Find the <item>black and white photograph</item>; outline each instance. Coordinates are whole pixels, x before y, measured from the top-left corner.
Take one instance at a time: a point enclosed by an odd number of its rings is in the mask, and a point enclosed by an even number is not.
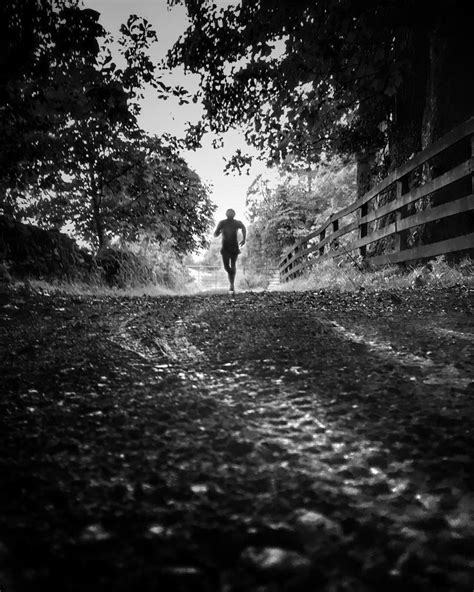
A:
[[[472,6],[468,0],[0,0],[0,592],[474,592],[474,45]]]

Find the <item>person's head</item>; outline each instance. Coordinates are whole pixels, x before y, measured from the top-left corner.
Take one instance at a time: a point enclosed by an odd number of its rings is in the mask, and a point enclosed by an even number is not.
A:
[[[234,218],[236,213],[235,212],[233,209],[229,209],[226,211],[226,215],[228,219],[232,219]]]

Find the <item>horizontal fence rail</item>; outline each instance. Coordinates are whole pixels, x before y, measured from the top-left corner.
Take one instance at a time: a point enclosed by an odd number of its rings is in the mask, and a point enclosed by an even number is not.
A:
[[[216,290],[217,289],[227,289],[229,284],[228,277],[222,265],[209,265],[196,263],[186,265],[188,273],[199,288]],[[240,289],[253,289],[255,281],[255,274],[263,277],[262,283],[266,285],[267,289],[272,289],[279,285],[280,281],[278,268],[270,266],[261,267],[257,269],[247,269],[245,265],[237,265],[237,282]]]
[[[301,238],[282,255],[279,265],[280,277],[283,282],[294,279],[321,256],[334,258],[344,255],[360,255],[374,266],[406,262],[474,248],[474,232],[464,232],[460,235],[420,244],[406,239],[407,231],[413,232],[417,227],[474,211],[474,118],[471,118],[416,155],[405,164],[393,172],[374,188],[345,208],[329,217],[323,225]],[[474,223],[469,230],[474,230]]]

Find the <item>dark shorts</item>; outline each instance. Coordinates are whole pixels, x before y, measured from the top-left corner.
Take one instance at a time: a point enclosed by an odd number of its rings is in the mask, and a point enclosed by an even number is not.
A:
[[[223,257],[229,257],[229,258],[233,257],[237,257],[240,253],[241,252],[238,247],[222,247],[220,251],[220,252]]]

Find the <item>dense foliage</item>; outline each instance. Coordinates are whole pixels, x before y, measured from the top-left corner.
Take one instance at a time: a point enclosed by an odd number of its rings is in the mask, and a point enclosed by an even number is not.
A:
[[[137,134],[133,141],[115,140],[113,148],[108,152],[102,151],[98,142],[93,167],[74,165],[71,169],[69,178],[63,181],[58,192],[44,192],[24,210],[39,215],[42,223],[48,226],[61,226],[68,223],[73,225],[75,232],[94,244],[105,246],[112,237],[119,237],[123,240],[132,241],[145,231],[153,235],[154,240],[162,241],[174,235],[176,251],[186,252],[205,245],[204,237],[209,226],[215,206],[210,201],[207,190],[196,173],[190,169],[172,144],[161,138]]]
[[[470,64],[470,26],[465,17],[466,0],[448,0],[442,3],[384,0],[359,1],[311,0],[270,2],[266,0],[243,0],[223,8],[211,1],[180,0],[187,8],[192,24],[170,54],[170,64],[180,64],[203,77],[199,95],[205,110],[203,120],[189,132],[194,144],[207,129],[219,134],[234,126],[243,126],[248,141],[274,162],[283,162],[289,155],[314,163],[323,149],[332,153],[355,154],[361,162],[368,156],[383,170],[403,163],[410,155],[473,113],[474,78]],[[247,158],[238,153],[233,163],[240,167]]]
[[[1,81],[3,104],[0,117],[0,127],[6,140],[0,154],[2,169],[0,207],[3,212],[18,218],[27,217],[46,227],[60,228],[66,225],[94,247],[104,247],[112,236],[133,241],[144,230],[153,233],[156,240],[163,240],[176,233],[175,247],[178,252],[186,252],[204,244],[203,236],[210,222],[213,209],[205,186],[179,155],[179,143],[173,138],[158,138],[146,135],[136,123],[144,88],[151,85],[158,97],[165,98],[172,92],[182,97],[182,88],[171,89],[162,82],[160,74],[148,55],[149,48],[157,39],[156,33],[145,19],[132,15],[122,27],[117,41],[108,36],[99,23],[99,14],[89,9],[83,9],[73,0],[46,0],[21,3],[9,0],[3,7],[6,28],[5,55],[14,55],[21,45],[28,47],[16,68],[7,68]],[[113,40],[120,51],[120,67],[114,57]]]
[[[56,158],[55,144],[52,137],[58,125],[67,123],[71,91],[80,73],[92,68],[99,50],[98,39],[105,34],[98,22],[98,14],[91,10],[80,10],[77,1],[19,0],[5,0],[0,6],[0,129],[2,140],[0,147],[0,180],[5,206],[13,207],[17,192],[32,184],[48,186]]]
[[[344,165],[338,160],[320,164],[312,170],[282,174],[279,180],[275,183],[261,176],[257,177],[249,188],[247,195],[247,209],[251,224],[244,260],[248,259],[254,267],[276,266],[283,249],[294,243],[297,238],[307,234],[321,225],[332,212],[336,212],[354,197],[356,180],[355,165]]]

